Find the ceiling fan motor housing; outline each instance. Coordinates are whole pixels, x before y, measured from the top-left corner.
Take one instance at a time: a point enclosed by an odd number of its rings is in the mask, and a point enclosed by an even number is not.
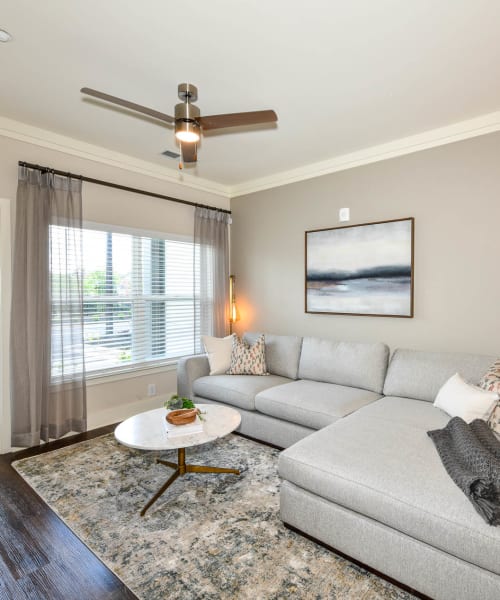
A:
[[[196,106],[188,102],[183,102],[175,105],[175,120],[193,121],[197,121],[200,116],[200,109]]]
[[[200,131],[200,126],[198,120],[200,116],[200,109],[190,102],[197,99],[197,90],[196,86],[186,83],[178,85],[178,95],[182,102],[175,105],[175,127],[176,135],[180,140],[187,141],[184,136],[192,136],[194,142],[199,139]]]
[[[187,102],[185,103],[180,103],[175,106],[175,132],[178,139],[185,142],[198,141],[200,136],[200,126],[197,119],[200,117],[200,112],[199,108]]]

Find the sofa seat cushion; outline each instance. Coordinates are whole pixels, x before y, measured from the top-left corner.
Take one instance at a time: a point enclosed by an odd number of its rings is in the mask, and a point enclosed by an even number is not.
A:
[[[280,386],[269,388],[256,395],[255,402],[255,409],[264,414],[315,429],[320,429],[353,412],[363,406],[380,398],[380,394],[360,389],[335,384],[303,380],[298,380]]]
[[[281,477],[321,497],[366,516],[416,539],[487,570],[500,574],[500,528],[487,525],[446,472],[427,431],[444,427],[450,418],[428,402],[394,397],[380,400],[325,428],[312,434],[286,450],[280,455],[279,470]]]
[[[375,402],[363,408],[363,418],[382,419],[387,422],[387,427],[391,427],[393,423],[397,425],[405,425],[412,426],[426,432],[431,429],[443,428],[448,422],[451,417],[443,411],[426,402],[400,397],[389,396],[387,397],[382,397]]]
[[[195,395],[238,407],[248,410],[255,410],[255,395],[265,389],[290,382],[290,379],[274,375],[263,376],[247,375],[215,375],[197,378],[193,384],[193,391]]]

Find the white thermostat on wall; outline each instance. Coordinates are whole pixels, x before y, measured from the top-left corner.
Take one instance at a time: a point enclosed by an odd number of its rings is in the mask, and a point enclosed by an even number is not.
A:
[[[341,208],[339,211],[339,220],[342,222],[349,221],[350,219],[350,209],[348,208]]]

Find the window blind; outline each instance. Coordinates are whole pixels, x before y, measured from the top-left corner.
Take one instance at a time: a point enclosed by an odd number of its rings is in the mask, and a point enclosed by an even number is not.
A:
[[[95,375],[129,370],[158,364],[200,351],[199,319],[196,315],[197,306],[194,283],[195,254],[192,240],[166,239],[116,231],[84,228],[82,235],[83,266],[84,344],[86,371]],[[67,244],[67,227],[51,226],[51,253],[70,261],[72,249]],[[56,378],[63,359],[58,342],[59,336],[66,335],[64,325],[53,310],[52,361],[52,376]],[[52,271],[52,293],[62,284],[56,269]]]

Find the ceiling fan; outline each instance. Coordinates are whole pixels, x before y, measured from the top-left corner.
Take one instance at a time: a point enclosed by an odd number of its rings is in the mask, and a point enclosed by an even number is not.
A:
[[[203,131],[274,122],[278,119],[276,113],[272,110],[265,110],[204,116],[200,116],[200,109],[192,103],[198,99],[198,91],[195,85],[181,82],[178,86],[178,97],[182,102],[175,105],[174,117],[153,109],[86,87],[81,88],[81,93],[124,107],[149,116],[164,122],[175,125],[175,135],[180,145],[181,151],[181,158],[178,168],[182,168],[182,163],[195,163],[197,159],[197,144]]]

